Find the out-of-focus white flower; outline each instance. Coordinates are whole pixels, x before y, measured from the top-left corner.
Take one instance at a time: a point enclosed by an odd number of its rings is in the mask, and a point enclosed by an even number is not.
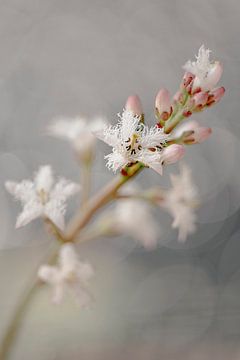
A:
[[[144,200],[138,199],[137,197],[140,193],[140,189],[136,183],[124,185],[119,194],[123,197],[118,200],[114,208],[103,216],[102,222],[106,227],[107,233],[116,235],[121,234],[125,234],[133,238],[148,250],[153,249],[156,245],[160,234],[160,230],[158,225],[151,213],[151,206]]]
[[[54,184],[53,172],[51,166],[47,165],[45,166],[41,166],[36,173],[33,181],[28,180],[24,180],[19,183],[11,181],[6,181],[5,186],[9,193],[13,195],[18,200],[22,203],[23,209],[17,219],[16,226],[18,228],[27,224],[38,217],[45,217],[51,220],[61,231],[64,227],[64,216],[66,209],[66,199],[80,191],[80,186],[63,178],[61,178]]]
[[[91,155],[93,149],[96,141],[96,138],[93,133],[102,129],[106,126],[106,121],[101,118],[96,118],[91,121],[87,121],[86,119],[79,117],[74,118],[60,118],[54,121],[49,125],[47,130],[48,134],[62,139],[67,140],[71,143],[74,149],[79,155],[82,160],[88,160]]]
[[[138,161],[162,174],[162,157],[164,152],[163,147],[169,135],[164,134],[163,130],[157,127],[157,126],[149,128],[142,123],[139,116],[134,115],[132,111],[124,110],[122,114],[119,114],[119,120],[118,125],[106,127],[101,131],[96,131],[95,133],[98,138],[113,147],[113,152],[105,157],[107,160],[107,167],[115,171],[125,166],[130,163],[134,163]]]
[[[183,67],[187,72],[193,74],[194,76],[192,87],[193,91],[198,88],[205,91],[212,90],[217,83],[220,79],[222,74],[222,68],[221,64],[217,61],[212,63],[209,58],[210,56],[210,50],[205,48],[203,44],[200,48],[196,57],[196,61],[190,61],[189,59]]]
[[[193,183],[190,170],[187,166],[182,166],[181,171],[179,175],[171,175],[172,188],[166,192],[159,202],[159,205],[164,208],[173,216],[172,228],[178,228],[179,232],[179,241],[184,242],[189,234],[193,233],[196,228],[196,217],[194,209],[195,209],[198,201],[198,194],[196,186]]]
[[[125,199],[119,201],[115,209],[112,213],[115,230],[120,233],[126,234],[130,236],[137,241],[147,249],[150,250],[156,247],[158,238],[160,234],[159,229],[156,222],[151,214],[151,209],[149,205],[144,201],[132,199]]]
[[[61,247],[59,256],[59,260],[57,266],[43,265],[39,268],[38,273],[39,278],[43,281],[49,284],[53,287],[53,296],[52,300],[55,304],[59,304],[63,300],[64,292],[69,291],[73,294],[78,304],[82,307],[87,307],[91,301],[92,297],[88,289],[89,284],[89,280],[94,276],[94,271],[91,265],[87,262],[81,262],[79,259],[73,244],[66,244]]]

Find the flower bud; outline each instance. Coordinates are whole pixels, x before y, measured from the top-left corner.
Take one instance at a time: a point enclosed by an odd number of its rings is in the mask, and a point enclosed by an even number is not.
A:
[[[209,106],[220,101],[220,100],[223,96],[225,92],[225,88],[224,87],[220,87],[215,89],[208,95],[207,105]]]
[[[212,129],[207,127],[201,127],[197,121],[191,121],[179,127],[175,134],[176,137],[182,137],[182,142],[186,144],[194,144],[201,143],[207,139],[211,134],[212,133]]]
[[[183,93],[179,90],[180,91],[177,91],[175,95],[173,97],[174,102],[181,103],[183,103],[184,99]]]
[[[172,164],[178,161],[184,156],[185,150],[184,146],[182,145],[177,144],[173,144],[164,149],[163,154],[163,162],[166,164]]]
[[[125,108],[127,111],[131,111],[135,115],[141,116],[143,114],[143,110],[142,106],[141,101],[138,95],[131,95],[133,96],[129,96],[126,102]]]
[[[205,141],[212,133],[212,129],[211,128],[203,127],[198,127],[200,128],[196,129],[191,137],[193,138],[193,140],[192,144],[201,143]]]
[[[206,86],[206,90],[213,89],[215,86],[219,81],[222,75],[223,69],[221,64],[217,61],[215,63],[209,71],[207,77],[207,81],[208,79]]]
[[[193,74],[189,72],[185,72],[185,73],[182,80],[180,87],[180,89],[186,89],[188,93],[191,93],[191,90],[193,82],[195,75],[193,75]]]
[[[195,111],[200,110],[205,106],[208,100],[208,94],[205,92],[200,92],[196,94],[195,94],[192,99],[193,100],[193,104],[194,108]]]
[[[167,89],[163,88],[158,93],[155,100],[155,106],[157,114],[158,117],[165,121],[168,119],[171,114],[172,110],[170,98],[170,94]]]

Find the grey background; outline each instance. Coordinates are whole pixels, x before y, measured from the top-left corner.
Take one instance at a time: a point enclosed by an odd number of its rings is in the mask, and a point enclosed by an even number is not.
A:
[[[115,114],[122,109],[128,95],[138,93],[142,99],[149,124],[154,122],[153,111],[154,97],[160,87],[165,86],[174,94],[178,87],[182,74],[181,66],[196,53],[202,42],[213,51],[213,57],[224,63],[224,72],[221,82],[227,89],[222,103],[195,117],[204,124],[213,127],[213,137],[203,145],[187,148],[186,162],[193,168],[195,181],[199,187],[202,203],[198,218],[198,232],[184,245],[177,244],[175,232],[170,229],[171,219],[163,213],[157,214],[162,230],[158,250],[146,253],[131,240],[125,238],[110,240],[104,239],[79,247],[79,253],[93,263],[97,270],[97,277],[93,285],[96,301],[91,311],[82,312],[70,301],[55,309],[49,305],[49,291],[45,288],[36,297],[22,325],[22,331],[12,355],[12,359],[158,359],[240,359],[240,245],[239,212],[240,197],[239,96],[240,65],[239,56],[239,2],[232,0],[173,1],[131,0],[127,1],[95,0],[0,0],[0,7],[0,198],[1,249],[0,254],[0,336],[4,331],[13,309],[50,242],[38,221],[18,231],[13,228],[19,208],[5,192],[3,185],[5,180],[29,177],[40,164],[51,163],[58,174],[78,180],[80,171],[67,144],[44,136],[44,129],[53,117],[60,115],[104,115],[111,121],[115,121]],[[93,180],[93,189],[100,188],[112,175],[104,166],[103,154],[108,150],[100,143]],[[171,166],[161,178],[148,170],[138,179],[146,187],[155,183],[169,184],[169,172],[176,171],[177,167]],[[69,216],[77,202],[69,207]]]

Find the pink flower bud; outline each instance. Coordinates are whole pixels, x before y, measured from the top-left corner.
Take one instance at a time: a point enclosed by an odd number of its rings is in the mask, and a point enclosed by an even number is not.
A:
[[[209,92],[207,104],[209,106],[213,104],[213,103],[217,103],[223,96],[225,92],[225,88],[224,87],[220,87],[216,89],[214,89],[210,94]]]
[[[173,134],[175,138],[181,137],[182,136],[184,132],[194,131],[201,126],[199,124],[196,120],[192,120],[192,121],[185,122],[176,128],[176,129]]]
[[[181,89],[185,88],[188,92],[191,92],[191,88],[193,80],[195,76],[194,74],[193,76],[193,74],[189,72],[185,72],[184,76],[183,77],[182,82],[180,86]]]
[[[205,92],[200,92],[196,94],[195,94],[192,99],[193,101],[193,105],[195,109],[193,110],[199,110],[203,108],[206,104],[208,99],[208,94]]]
[[[131,95],[133,96],[129,96],[126,102],[125,108],[127,111],[131,111],[135,115],[141,116],[143,114],[143,110],[142,106],[141,101],[138,95]]]
[[[215,63],[209,71],[207,76],[207,80],[208,80],[205,86],[205,89],[208,90],[214,88],[214,87],[219,81],[222,75],[223,70],[222,66],[219,62],[215,62]]]
[[[173,100],[176,102],[182,103],[184,99],[183,93],[179,90],[180,91],[176,91],[178,92],[174,95]]]
[[[195,133],[191,136],[193,139],[193,140],[192,144],[201,143],[205,141],[212,133],[212,129],[210,128],[204,127],[200,127],[193,132]]]
[[[177,144],[173,144],[164,149],[163,154],[163,162],[166,164],[172,164],[178,161],[184,156],[185,150],[184,146],[182,145]]]
[[[210,67],[206,73],[207,74],[203,77],[200,77],[196,76],[193,82],[192,92],[193,91],[194,92],[200,89],[203,91],[211,91],[219,81],[221,77],[223,70],[223,69],[220,63],[219,62],[215,62],[215,64]]]
[[[201,127],[197,121],[193,120],[186,123],[182,125],[178,128],[174,134],[174,138],[178,138],[182,137],[182,142],[186,144],[194,144],[201,143],[207,139],[211,134],[213,129],[205,127]]]
[[[158,113],[160,118],[161,118],[165,121],[168,119],[172,111],[171,103],[170,98],[170,94],[167,89],[163,88],[158,93],[155,100],[155,107]]]

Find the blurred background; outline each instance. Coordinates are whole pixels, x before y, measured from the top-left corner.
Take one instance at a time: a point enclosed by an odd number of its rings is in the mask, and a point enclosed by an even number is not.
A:
[[[161,229],[158,249],[148,253],[127,238],[103,239],[79,247],[80,256],[89,260],[98,272],[93,287],[96,300],[90,311],[80,311],[70,298],[61,307],[54,307],[49,303],[50,288],[42,288],[34,299],[25,318],[11,356],[13,360],[109,359],[170,360],[240,359],[240,230],[239,223],[240,189],[239,144],[240,78],[239,17],[240,5],[237,0],[147,0],[88,0],[0,0],[0,255],[0,338],[8,324],[11,314],[41,259],[48,250],[51,239],[45,234],[39,220],[19,230],[15,230],[15,220],[20,208],[4,190],[4,182],[8,179],[18,180],[29,177],[41,164],[51,164],[56,173],[78,181],[80,170],[67,143],[44,136],[45,128],[52,118],[61,115],[71,116],[84,115],[90,119],[96,115],[105,115],[111,123],[116,120],[116,113],[121,111],[128,95],[137,93],[141,97],[148,122],[154,124],[153,106],[155,96],[160,87],[168,87],[173,95],[177,89],[183,73],[181,68],[185,61],[192,58],[203,43],[212,50],[212,57],[221,61],[225,65],[221,83],[226,89],[225,98],[216,106],[194,117],[214,129],[212,137],[203,144],[187,148],[186,162],[190,165],[202,199],[202,205],[198,213],[198,230],[184,245],[177,243],[177,233],[171,229],[171,217],[160,212],[156,214]],[[92,183],[94,192],[113,176],[105,167],[103,156],[109,149],[99,143]],[[162,178],[151,171],[146,171],[138,178],[145,188],[155,183],[169,186],[169,173],[178,170],[178,166],[170,166]],[[76,198],[68,210],[68,218],[79,203]]]

